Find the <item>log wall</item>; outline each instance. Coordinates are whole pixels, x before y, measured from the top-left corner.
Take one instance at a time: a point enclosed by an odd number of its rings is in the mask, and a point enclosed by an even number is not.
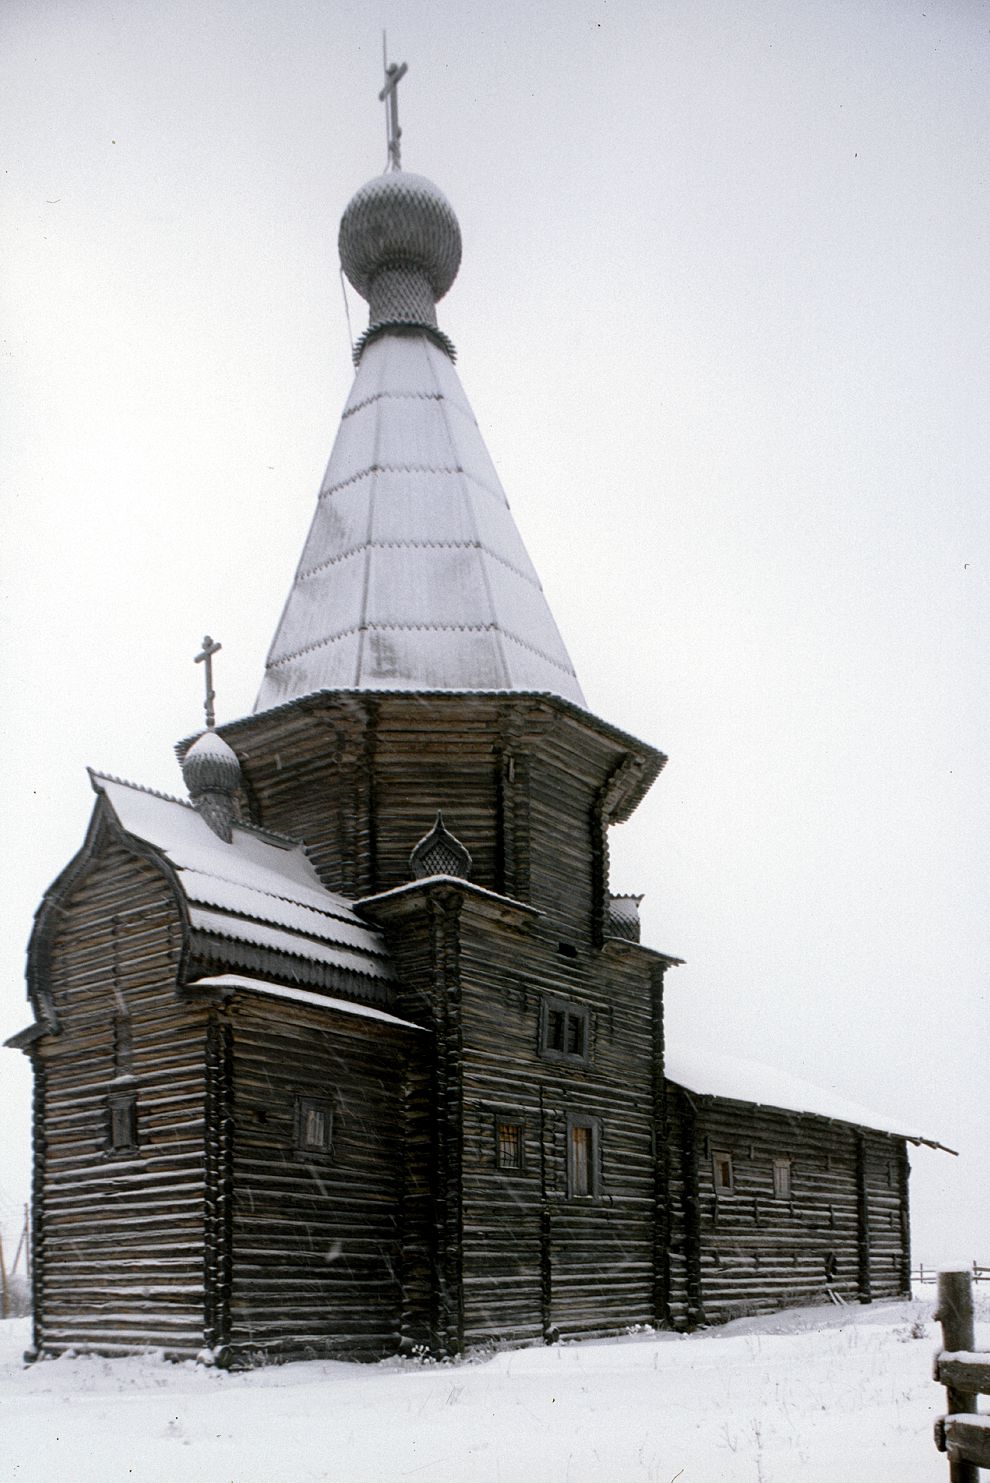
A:
[[[847,1302],[904,1294],[909,1257],[903,1195],[906,1161],[905,1140],[808,1115],[792,1114],[714,1098],[692,1098],[680,1088],[670,1088],[671,1117],[680,1149],[680,1171],[670,1185],[675,1226],[671,1251],[677,1256],[671,1307],[675,1320],[688,1326],[796,1305],[832,1301],[830,1293]],[[791,1197],[774,1195],[773,1159],[790,1159]],[[712,1159],[719,1152],[732,1158],[733,1189],[717,1190]]]
[[[236,996],[228,1007],[233,1116],[231,1241],[232,1257],[227,1348],[233,1363],[329,1355],[358,1358],[396,1351],[400,1328],[400,1210],[402,1191],[403,1086],[410,1033],[370,1019],[245,994]],[[299,1097],[327,1099],[332,1107],[332,1146],[326,1153],[299,1150],[296,1124]]]
[[[180,925],[169,885],[159,872],[121,847],[110,844],[64,898],[50,945],[49,981],[61,1033],[44,1037],[35,1048],[39,1094],[36,1139],[44,1143],[35,1185],[37,1346],[52,1353],[77,1345],[111,1353],[152,1344],[174,1354],[195,1354],[204,1343],[204,1185],[203,1128],[205,1013],[200,1007],[180,1005],[175,993]],[[115,1152],[109,1146],[109,1095],[133,1089],[137,1100],[137,1147]],[[121,1035],[121,1016],[129,1021],[130,1035]]]

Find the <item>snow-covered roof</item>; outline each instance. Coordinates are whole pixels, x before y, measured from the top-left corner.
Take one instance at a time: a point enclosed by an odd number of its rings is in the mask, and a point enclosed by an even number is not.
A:
[[[229,973],[198,978],[188,984],[188,988],[218,988],[246,992],[290,1002],[305,1004],[329,1011],[385,1023],[396,1027],[421,1031],[422,1027],[371,1006],[337,998],[294,986],[276,984],[247,975]]]
[[[668,1046],[665,1051],[664,1068],[667,1079],[697,1096],[712,1096],[785,1111],[811,1114],[903,1137],[913,1142],[944,1147],[908,1128],[906,1121],[894,1119],[780,1070],[749,1059],[705,1051],[687,1050]]]
[[[265,710],[321,689],[459,690],[545,690],[584,706],[583,694],[452,363],[428,334],[385,332],[365,346],[335,442],[301,561],[268,657],[266,673],[255,709]]]
[[[230,844],[218,837],[192,805],[100,774],[92,773],[93,787],[106,798],[124,831],[158,850],[173,866],[190,908],[190,921],[197,930],[309,959],[382,980],[393,977],[381,935],[360,920],[347,900],[322,886],[302,846],[235,821]]]

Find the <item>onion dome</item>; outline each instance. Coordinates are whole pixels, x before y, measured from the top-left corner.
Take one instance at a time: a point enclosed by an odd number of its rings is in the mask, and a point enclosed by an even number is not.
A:
[[[353,287],[370,305],[370,322],[354,353],[358,361],[365,344],[385,330],[404,326],[426,331],[454,359],[453,345],[437,328],[435,303],[447,293],[455,278],[461,261],[461,235],[456,216],[445,196],[431,181],[418,175],[397,171],[373,179],[358,190],[346,208],[341,221],[338,243],[342,267]]]
[[[410,864],[415,880],[441,875],[465,879],[469,877],[471,865],[471,856],[468,850],[444,825],[442,813],[438,810],[434,826],[416,845],[410,854]]]
[[[242,784],[241,768],[237,756],[223,738],[208,729],[186,751],[181,765],[184,780],[194,806],[212,830],[222,839],[229,843],[232,837],[232,825],[237,813],[236,796]]]

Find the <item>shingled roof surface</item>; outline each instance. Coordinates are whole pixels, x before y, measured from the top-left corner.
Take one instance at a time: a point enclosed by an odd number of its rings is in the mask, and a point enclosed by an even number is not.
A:
[[[269,657],[256,711],[323,689],[545,690],[585,706],[581,689],[451,360],[426,333],[384,333],[365,346],[319,496],[317,510]]]

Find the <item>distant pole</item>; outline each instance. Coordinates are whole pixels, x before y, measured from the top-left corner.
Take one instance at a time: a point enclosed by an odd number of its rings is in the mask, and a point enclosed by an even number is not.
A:
[[[378,96],[386,105],[386,131],[388,155],[388,169],[401,170],[401,129],[399,125],[397,86],[408,70],[407,64],[387,63],[387,35],[383,30],[383,61],[385,84]]]
[[[0,1318],[7,1319],[9,1315],[9,1296],[7,1272],[4,1258],[2,1229],[0,1231]]]
[[[970,1273],[965,1270],[939,1272],[938,1276],[936,1320],[942,1325],[943,1349],[950,1353],[974,1350],[975,1340],[973,1298]],[[977,1395],[946,1386],[947,1417],[957,1414],[971,1414],[977,1411]],[[950,1483],[979,1483],[979,1471],[976,1465],[964,1459],[950,1458]]]
[[[206,692],[204,705],[207,729],[213,729],[215,725],[215,716],[213,703],[215,699],[215,692],[213,688],[212,669],[212,656],[221,650],[222,646],[208,635],[204,637],[202,651],[195,656],[195,663],[205,662],[205,688]]]

